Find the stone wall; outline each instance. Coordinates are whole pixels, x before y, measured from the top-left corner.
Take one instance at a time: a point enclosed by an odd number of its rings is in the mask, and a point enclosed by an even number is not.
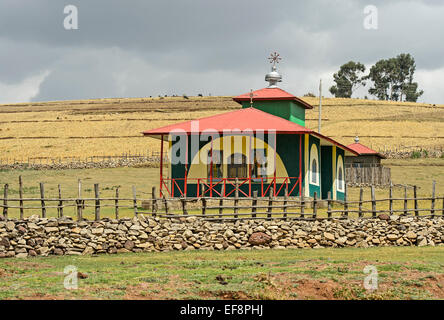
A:
[[[333,247],[406,246],[444,245],[444,217],[426,218],[405,217],[381,215],[376,219],[328,220],[307,221],[297,220],[286,221],[280,220],[241,220],[234,222],[210,222],[193,217],[170,219],[146,218],[140,214],[139,218],[114,220],[88,221],[77,222],[68,218],[60,219],[44,219],[34,216],[24,220],[14,220],[0,221],[0,257],[19,257],[57,255],[73,255],[107,253],[179,250],[225,250],[267,248],[310,248]]]

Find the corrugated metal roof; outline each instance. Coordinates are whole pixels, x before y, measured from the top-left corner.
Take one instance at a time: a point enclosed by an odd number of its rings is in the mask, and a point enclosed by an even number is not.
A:
[[[350,150],[351,149],[360,155],[376,155],[384,159],[386,157],[376,151],[369,148],[365,146],[360,143],[354,143],[347,146]]]
[[[270,114],[254,108],[246,108],[212,116],[165,126],[160,128],[144,131],[143,135],[152,135],[169,134],[175,131],[175,134],[181,133],[222,133],[228,131],[239,130],[243,131],[250,130],[254,132],[261,131],[276,131],[276,133],[288,134],[301,133],[310,133],[312,130],[274,115]]]
[[[264,88],[259,90],[253,91],[253,101],[279,100],[288,100],[295,101],[301,104],[304,108],[312,110],[313,106],[291,94],[279,88]],[[241,104],[243,100],[244,101],[250,101],[250,93],[246,93],[233,98],[233,100]]]

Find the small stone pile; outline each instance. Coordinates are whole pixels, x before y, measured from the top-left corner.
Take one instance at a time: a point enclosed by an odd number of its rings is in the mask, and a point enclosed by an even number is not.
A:
[[[211,222],[191,216],[185,218],[171,219],[147,218],[140,214],[138,218],[128,219],[105,219],[98,221],[74,221],[70,218],[50,219],[33,216],[23,220],[14,220],[0,221],[0,257],[19,257],[57,255],[78,255],[151,251],[190,250],[223,250],[277,248],[366,247],[377,246],[444,246],[444,217],[427,218],[380,215],[377,219],[341,219],[308,221],[300,220],[241,220],[230,222]]]

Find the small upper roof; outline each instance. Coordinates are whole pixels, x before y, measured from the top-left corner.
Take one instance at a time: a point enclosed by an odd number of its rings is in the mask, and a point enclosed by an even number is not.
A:
[[[282,89],[276,87],[272,88],[264,88],[259,90],[253,91],[253,101],[279,100],[288,100],[297,102],[302,105],[306,109],[312,109],[313,106],[291,94]],[[235,97],[234,96],[233,100],[241,104],[243,100],[244,101],[250,101],[251,97],[250,98],[251,93],[246,93]]]
[[[383,155],[374,150],[367,147],[358,142],[346,146],[350,149],[354,151],[360,155],[374,155],[379,157],[383,159],[387,158]]]

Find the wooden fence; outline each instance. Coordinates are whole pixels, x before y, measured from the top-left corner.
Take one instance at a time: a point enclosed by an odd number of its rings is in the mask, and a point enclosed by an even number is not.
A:
[[[389,186],[391,183],[391,172],[390,168],[385,167],[381,166],[363,166],[359,167],[347,166],[346,165],[345,170],[346,183],[351,186],[359,185],[368,185]]]
[[[156,188],[152,187],[151,198],[145,199],[138,197],[136,187],[132,186],[132,197],[119,197],[120,188],[115,189],[114,197],[101,197],[99,184],[94,184],[94,197],[82,197],[82,182],[78,181],[78,195],[74,198],[66,198],[62,197],[61,185],[58,185],[58,197],[45,197],[45,184],[39,183],[40,197],[27,198],[23,197],[23,184],[20,176],[18,197],[10,197],[8,184],[4,185],[3,196],[0,200],[0,205],[4,219],[8,219],[12,210],[18,213],[17,218],[24,219],[25,211],[39,210],[41,218],[47,218],[47,209],[56,209],[58,218],[65,216],[65,209],[71,207],[74,211],[78,221],[85,220],[85,210],[90,207],[96,221],[101,219],[101,209],[109,207],[113,209],[112,218],[119,219],[119,215],[122,208],[130,209],[132,215],[136,217],[140,214],[165,218],[180,218],[192,216],[201,217],[208,220],[273,218],[284,219],[310,219],[355,218],[376,217],[379,213],[421,216],[444,216],[444,197],[435,195],[435,183],[433,183],[432,197],[417,197],[417,187],[413,186],[413,197],[407,197],[407,187],[404,187],[404,197],[394,197],[391,185],[388,198],[376,199],[374,186],[371,187],[371,200],[363,199],[364,189],[360,188],[359,199],[355,201],[346,200],[340,201],[331,199],[330,194],[328,200],[319,200],[316,192],[313,198],[295,197],[273,197],[271,192],[269,197],[258,197],[256,192],[249,198],[239,196],[237,189],[234,197],[226,198],[211,198],[207,197],[195,198],[156,198]],[[395,200],[403,203],[403,207],[399,210],[394,207]],[[417,204],[424,204],[422,208]],[[381,207],[386,202],[385,208]]]
[[[73,156],[55,157],[38,157],[16,158],[0,158],[0,166],[21,165],[29,166],[42,165],[70,164],[75,163],[97,163],[115,161],[145,160],[152,162],[160,162],[160,151],[150,151],[148,150],[144,152],[133,152],[123,153],[119,155],[99,155],[84,157]],[[164,152],[164,161],[168,161],[168,156],[166,152]]]

